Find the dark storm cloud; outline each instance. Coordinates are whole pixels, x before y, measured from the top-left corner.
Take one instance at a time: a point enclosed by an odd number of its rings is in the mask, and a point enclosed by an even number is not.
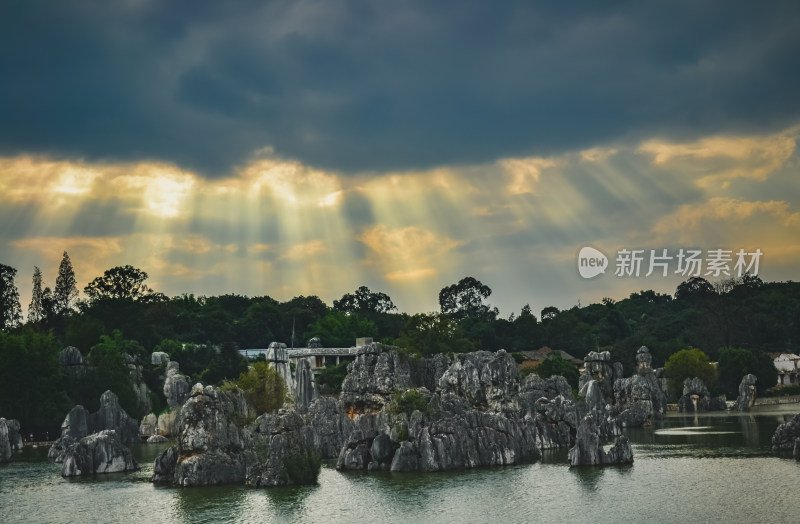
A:
[[[795,64],[800,45],[800,5],[796,2],[618,2],[614,3],[498,2],[361,2],[299,1],[159,2],[143,0],[124,2],[63,2],[7,1],[0,6],[0,115],[0,154],[34,153],[108,160],[164,159],[209,175],[222,175],[264,146],[313,166],[343,171],[412,169],[445,164],[483,163],[505,156],[555,154],[565,150],[656,135],[683,139],[717,132],[761,132],[796,123],[800,112],[800,72]]]

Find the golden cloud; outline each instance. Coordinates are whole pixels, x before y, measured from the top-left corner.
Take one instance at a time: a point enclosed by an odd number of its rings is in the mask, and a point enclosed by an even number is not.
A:
[[[717,181],[723,187],[727,187],[731,180],[740,178],[759,180],[764,180],[772,173],[784,166],[793,153],[796,145],[796,129],[791,129],[777,134],[761,137],[734,137],[720,136],[704,138],[694,142],[684,143],[672,143],[656,140],[647,141],[639,147],[639,151],[652,156],[654,165],[685,165],[700,174],[697,183],[703,188]]]

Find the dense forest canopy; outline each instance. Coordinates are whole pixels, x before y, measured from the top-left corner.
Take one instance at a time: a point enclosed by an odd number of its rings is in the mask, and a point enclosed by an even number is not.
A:
[[[736,375],[751,363],[763,364],[768,353],[795,352],[800,336],[800,282],[763,282],[755,276],[711,282],[695,276],[677,286],[674,296],[644,290],[620,300],[605,298],[599,303],[562,310],[552,307],[543,308],[538,319],[528,306],[504,319],[491,304],[491,287],[470,276],[439,291],[440,312],[417,314],[398,312],[389,296],[362,286],[329,305],[316,296],[298,296],[282,303],[268,296],[166,296],[146,286],[147,273],[131,266],[112,267],[84,288],[84,299],[76,299],[74,275],[69,255],[65,252],[53,293],[44,284],[39,268],[33,268],[34,294],[24,324],[14,279],[18,270],[0,264],[0,416],[23,419],[39,428],[52,427],[74,401],[91,406],[105,387],[113,387],[132,412],[137,413],[126,387],[114,383],[124,380],[126,358],[148,364],[151,351],[166,351],[192,379],[214,384],[238,377],[245,367],[236,348],[266,348],[273,340],[301,348],[310,337],[319,337],[325,347],[350,347],[357,337],[370,337],[420,355],[502,349],[517,353],[547,347],[581,358],[593,350],[608,350],[631,373],[636,349],[645,344],[653,355],[653,365],[659,367],[681,349],[697,348],[713,362],[722,358],[724,367],[720,385],[728,389],[736,385]],[[90,367],[88,379],[75,385],[57,364],[59,350],[65,346],[77,346]],[[34,416],[31,410],[34,402],[41,407]]]

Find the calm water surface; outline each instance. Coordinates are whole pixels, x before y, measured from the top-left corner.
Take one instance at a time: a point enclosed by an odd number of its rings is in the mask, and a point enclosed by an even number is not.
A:
[[[549,453],[537,464],[463,472],[422,475],[340,473],[331,467],[324,467],[317,486],[265,490],[231,487],[181,489],[151,485],[152,461],[163,447],[140,446],[133,450],[143,469],[139,472],[67,481],[60,476],[60,466],[47,461],[45,449],[28,449],[11,463],[0,467],[0,523],[33,522],[194,522],[408,522],[730,522],[797,522],[800,508],[796,487],[800,476],[800,464],[790,458],[771,456],[769,443],[776,426],[800,411],[800,406],[795,405],[739,415],[718,414],[695,417],[669,416],[659,427],[627,431],[634,448],[635,464],[616,468],[569,469],[565,452]]]

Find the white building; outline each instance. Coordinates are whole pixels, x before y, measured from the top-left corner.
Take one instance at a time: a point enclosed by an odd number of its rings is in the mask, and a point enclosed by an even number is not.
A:
[[[778,385],[793,385],[800,384],[800,356],[793,354],[789,354],[783,353],[774,359],[774,364],[778,372]]]

